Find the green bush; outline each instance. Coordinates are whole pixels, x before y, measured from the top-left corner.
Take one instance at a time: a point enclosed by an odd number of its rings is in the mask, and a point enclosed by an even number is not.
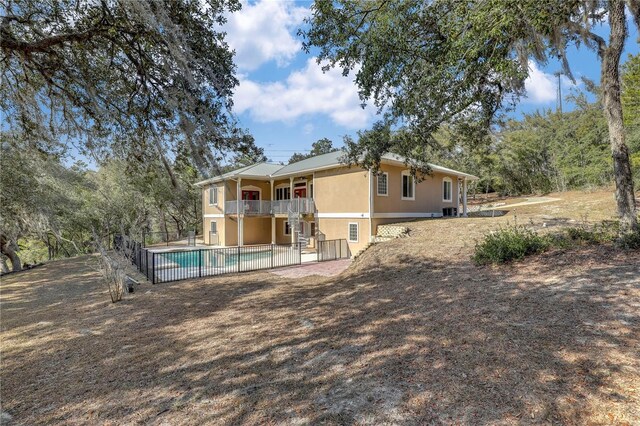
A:
[[[560,239],[565,236],[569,241],[569,245],[573,245],[576,243],[599,244],[613,242],[619,231],[619,223],[614,221],[605,221],[591,226],[586,223],[576,227],[566,228],[564,231],[564,235],[557,237]]]
[[[532,229],[517,225],[513,225],[501,228],[497,231],[487,234],[482,241],[476,243],[473,259],[478,264],[503,263],[521,259],[525,256],[542,252],[549,248],[551,244],[549,239],[540,235]]]
[[[617,245],[624,249],[631,249],[633,250],[640,249],[640,232],[634,232],[636,233],[627,234],[620,237],[616,240]]]
[[[576,243],[599,244],[604,244],[613,243],[620,248],[625,249],[640,249],[640,233],[637,232],[620,236],[620,230],[619,221],[604,221],[589,227],[586,225],[565,229],[564,234],[560,236],[556,236],[554,245],[565,247],[575,245]]]

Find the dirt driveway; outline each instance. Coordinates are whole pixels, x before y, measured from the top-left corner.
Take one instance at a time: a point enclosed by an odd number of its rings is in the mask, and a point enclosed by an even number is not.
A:
[[[61,261],[3,280],[1,290],[2,408],[19,424],[403,424],[566,424],[640,425],[640,254],[586,246],[566,253],[556,252],[506,267],[477,268],[468,261],[474,235],[509,218],[475,219],[440,220],[412,223],[409,237],[374,246],[338,277],[283,278],[267,272],[143,286],[121,303],[111,304],[91,267],[92,258]]]

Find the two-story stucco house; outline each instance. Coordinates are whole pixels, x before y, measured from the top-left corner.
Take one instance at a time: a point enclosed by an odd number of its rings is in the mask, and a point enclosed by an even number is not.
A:
[[[345,153],[338,151],[317,156],[285,166],[260,162],[195,184],[202,188],[204,240],[206,244],[226,246],[261,244],[280,244],[296,242],[313,247],[317,240],[347,239],[351,252],[356,253],[365,247],[376,233],[378,225],[420,218],[466,215],[466,198],[467,182],[479,178],[468,174],[431,164],[432,174],[417,184],[405,165],[404,158],[393,154],[383,156],[378,175],[358,167],[346,167],[340,160]]]

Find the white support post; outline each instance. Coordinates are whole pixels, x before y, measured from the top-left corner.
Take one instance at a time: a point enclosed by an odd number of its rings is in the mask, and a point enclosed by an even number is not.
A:
[[[289,202],[291,206],[293,206],[294,198],[294,178],[290,176],[290,198]],[[297,223],[294,228],[294,224],[290,223],[289,224],[289,228],[291,240],[291,245],[295,244],[296,240],[294,229],[297,229]]]
[[[464,217],[468,217],[467,204],[467,180],[468,179],[464,178],[463,185],[463,215]]]
[[[373,179],[373,173],[371,169],[368,170],[369,184],[368,196],[369,200],[369,213],[368,217],[369,237],[369,242],[372,242],[374,237],[374,233],[372,221],[373,216],[374,212],[373,185],[374,180]]]
[[[461,217],[460,205],[461,191],[461,179],[457,178],[456,180],[457,184],[456,193],[456,207],[457,217]]]
[[[272,244],[276,244],[276,221],[275,217],[272,213],[271,219],[271,242]],[[271,213],[272,211],[273,212],[274,201],[275,197],[274,190],[274,181],[272,178],[270,181],[270,193]]]
[[[272,216],[271,219],[271,236],[272,244],[276,244],[276,220],[275,216]]]
[[[238,246],[242,246],[243,232],[243,221],[241,217],[241,208],[242,204],[241,199],[241,178],[238,178],[237,183],[236,193],[237,215],[238,220],[237,222],[238,226],[237,235],[237,240]]]

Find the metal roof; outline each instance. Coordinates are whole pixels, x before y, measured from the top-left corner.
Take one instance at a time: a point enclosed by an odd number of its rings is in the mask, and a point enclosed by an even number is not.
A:
[[[232,179],[239,177],[266,178],[270,177],[273,173],[282,168],[283,165],[265,162],[262,162],[236,169],[218,176],[215,176],[206,180],[198,182],[194,185],[199,186],[209,183],[217,182]]]
[[[341,150],[316,156],[294,163],[285,166],[266,162],[258,163],[228,172],[222,175],[218,176],[197,183],[194,185],[199,186],[209,183],[217,182],[230,179],[248,177],[253,178],[264,179],[287,176],[346,165],[343,163],[344,151]],[[466,178],[472,180],[480,179],[476,176],[451,169],[433,164],[428,163],[428,166],[434,171],[450,174]],[[400,163],[405,164],[406,158],[396,154],[388,153],[381,157],[381,163]]]
[[[341,160],[344,155],[344,151],[341,150],[312,157],[284,166],[274,173],[273,176],[282,176],[294,174],[307,171],[311,171],[327,167],[340,165],[342,164]]]

